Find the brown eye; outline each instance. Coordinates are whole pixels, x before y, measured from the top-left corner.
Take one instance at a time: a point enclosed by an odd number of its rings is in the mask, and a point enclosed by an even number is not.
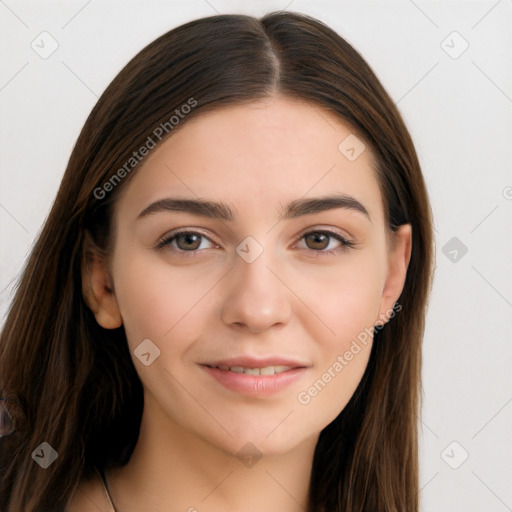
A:
[[[306,245],[307,243],[308,248],[316,250],[324,250],[329,244],[330,238],[328,235],[321,233],[312,233],[305,235]]]
[[[320,231],[311,231],[303,235],[301,239],[303,247],[303,249],[308,249],[319,255],[326,255],[340,253],[343,251],[354,247],[356,243],[350,241],[334,231],[318,230]]]
[[[183,231],[181,232],[177,232],[166,236],[160,240],[156,248],[161,249],[167,247],[173,251],[182,254],[186,252],[193,254],[201,252],[202,250],[212,248],[213,244],[211,240],[206,236],[199,232],[189,231]]]
[[[183,233],[185,234],[180,234],[175,237],[177,247],[182,250],[189,251],[198,249],[201,243],[202,236],[196,234],[188,233]]]

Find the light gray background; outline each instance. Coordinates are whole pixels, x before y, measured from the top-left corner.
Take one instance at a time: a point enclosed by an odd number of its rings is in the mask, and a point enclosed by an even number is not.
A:
[[[218,13],[244,13],[258,16],[279,9],[303,12],[323,20],[355,46],[371,64],[401,110],[414,139],[429,189],[435,217],[437,253],[436,276],[424,346],[424,405],[421,420],[421,496],[423,512],[497,512],[512,511],[512,429],[511,342],[512,318],[512,240],[511,236],[512,192],[512,75],[511,42],[512,0],[468,2],[456,1],[333,2],[289,0],[253,2],[211,0],[179,1],[87,1],[47,2],[0,0],[0,149],[0,250],[0,315],[4,318],[18,273],[49,210],[74,143],[85,120],[100,94],[128,60],[157,36],[189,20]],[[49,49],[51,41],[39,35],[46,30],[59,45],[54,53],[44,60],[31,47],[31,43]]]

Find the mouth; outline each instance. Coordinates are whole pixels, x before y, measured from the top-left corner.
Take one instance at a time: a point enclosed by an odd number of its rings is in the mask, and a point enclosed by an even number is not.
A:
[[[272,358],[264,360],[258,360],[247,358],[238,358],[199,365],[205,372],[224,388],[241,395],[255,397],[266,397],[277,393],[283,390],[299,379],[308,369],[308,365],[295,361]]]
[[[239,374],[242,373],[249,375],[257,375],[266,376],[278,374],[294,369],[293,367],[284,365],[267,366],[262,368],[255,367],[230,366],[223,364],[216,366],[205,365],[211,368],[215,368],[219,370],[226,371]]]

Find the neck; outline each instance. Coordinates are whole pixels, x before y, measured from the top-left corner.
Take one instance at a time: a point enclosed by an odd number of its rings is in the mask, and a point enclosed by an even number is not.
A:
[[[229,509],[244,512],[258,512],[262,510],[286,512],[302,512],[306,511],[313,456],[317,438],[308,440],[284,454],[263,454],[258,461],[251,452],[257,448],[247,447],[247,458],[214,445],[172,421],[162,413],[157,415],[149,402],[145,405],[138,442],[129,462],[109,475],[110,490],[118,512],[133,512],[143,510],[166,510],[224,512]]]

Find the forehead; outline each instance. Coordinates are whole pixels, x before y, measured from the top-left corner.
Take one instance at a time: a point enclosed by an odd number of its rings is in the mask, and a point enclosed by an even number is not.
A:
[[[313,104],[289,98],[274,97],[239,105],[223,107],[201,114],[187,123],[150,153],[131,181],[121,198],[119,208],[141,211],[148,203],[170,196],[228,201],[237,211],[260,216],[264,214],[271,218],[279,206],[305,196],[320,196],[338,192],[351,195],[365,204],[373,219],[383,217],[380,192],[374,169],[372,154],[367,146],[357,158],[352,158],[364,147],[351,128],[334,114]],[[349,148],[348,159],[344,141],[349,141]]]

